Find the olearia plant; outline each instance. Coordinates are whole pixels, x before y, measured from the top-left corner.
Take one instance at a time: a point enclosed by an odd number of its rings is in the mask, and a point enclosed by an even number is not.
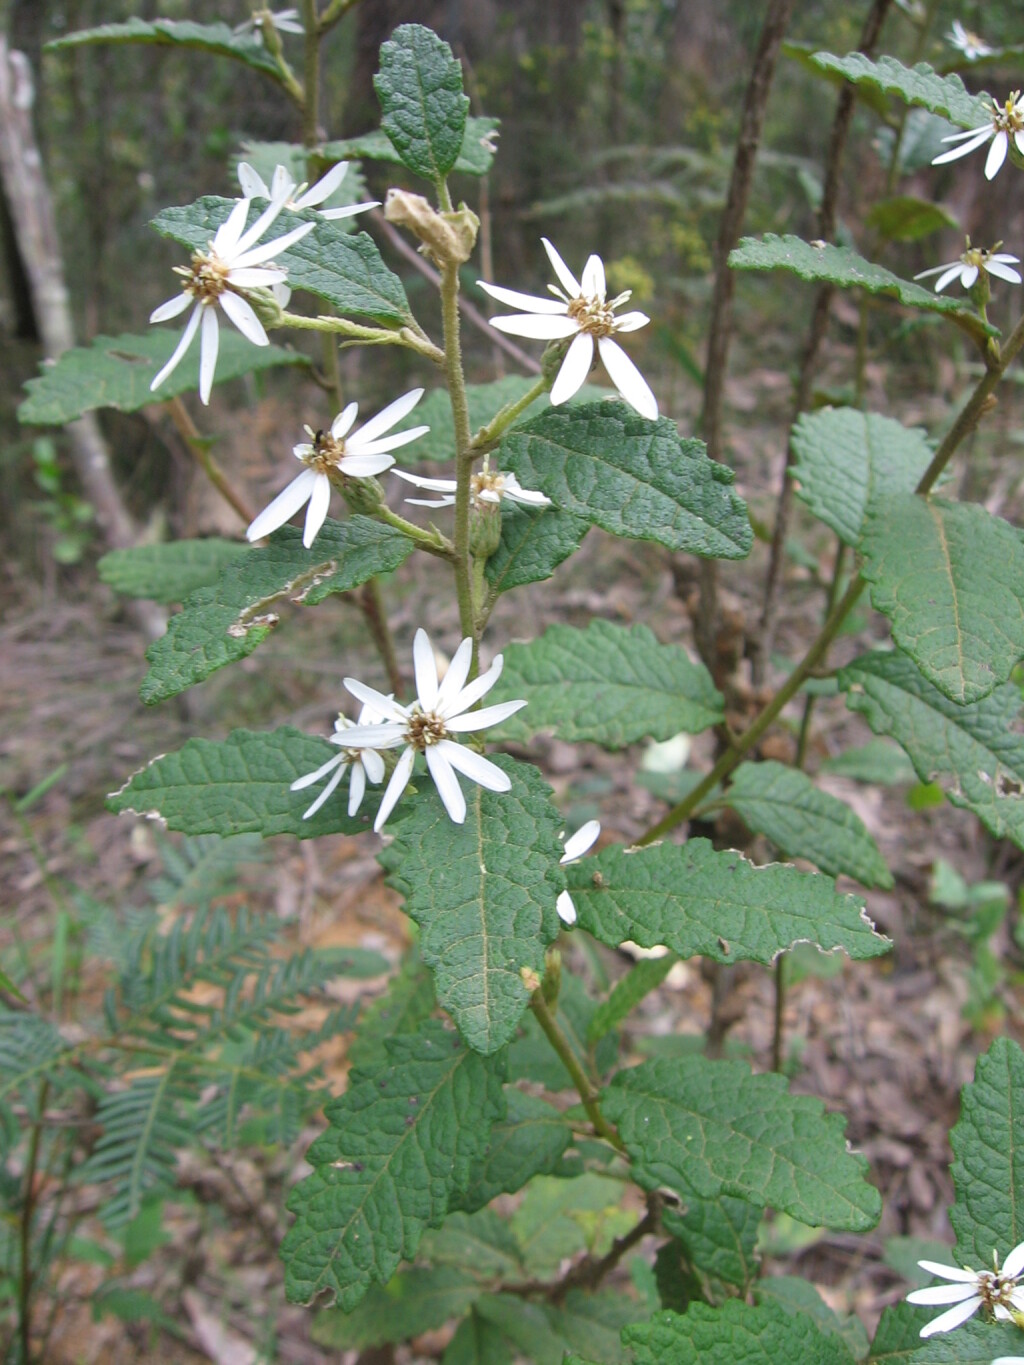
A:
[[[110,810],[152,816],[187,834],[375,837],[380,863],[418,930],[418,956],[355,1035],[355,1061],[287,1202],[294,1219],[281,1247],[288,1297],[318,1307],[317,1337],[338,1349],[397,1341],[454,1321],[444,1361],[701,1362],[706,1365],[852,1365],[857,1343],[831,1311],[758,1274],[757,1235],[764,1210],[852,1235],[876,1225],[882,1202],[838,1115],[743,1062],[679,1051],[638,1062],[619,1047],[619,1028],[680,958],[776,966],[797,943],[867,961],[889,951],[861,895],[836,888],[841,875],[869,889],[893,884],[878,846],[856,814],[801,770],[758,755],[760,742],[810,680],[828,671],[849,705],[992,833],[1024,846],[1022,695],[1009,676],[1024,652],[1024,543],[1018,529],[978,505],[934,494],[1024,343],[1024,317],[1003,337],[987,318],[988,280],[1019,282],[1014,254],[968,251],[927,290],[832,242],[745,238],[729,259],[734,270],[784,270],[804,280],[884,296],[949,322],[976,348],[982,372],[941,441],[861,408],[827,408],[799,418],[792,434],[800,499],[836,537],[840,552],[823,622],[806,650],[745,729],[733,730],[710,670],[642,624],[555,625],[525,642],[496,638],[491,616],[501,595],[551,578],[591,529],[709,560],[742,561],[754,545],[749,516],[729,471],[665,415],[630,352],[648,318],[610,293],[601,256],[589,254],[578,278],[545,236],[541,241],[558,282],[548,298],[474,278],[478,217],[452,196],[451,177],[485,173],[494,157],[494,120],[469,116],[460,65],[445,42],[418,24],[399,27],[380,52],[381,158],[426,182],[432,198],[391,189],[383,216],[427,258],[440,293],[440,331],[433,337],[370,235],[338,220],[368,206],[333,205],[348,149],[319,133],[319,43],[348,5],[307,0],[240,33],[212,25],[203,42],[271,76],[301,112],[308,192],[288,167],[244,165],[240,198],[210,196],[158,214],[156,228],[192,253],[180,294],[153,313],[156,322],[193,310],[173,352],[162,329],[139,342],[153,379],[140,402],[179,396],[257,367],[304,363],[281,339],[317,332],[333,418],[293,449],[304,468],[248,526],[248,545],[215,562],[185,542],[160,548],[161,573],[192,571],[182,608],[149,651],[143,700],[163,702],[258,649],[287,597],[314,608],[335,594],[356,593],[381,664],[377,687],[338,664],[340,714],[329,739],[285,727],[191,740],[137,772],[109,799]],[[1024,1053],[1000,1040],[981,1061],[954,1138],[956,1265],[921,1264],[948,1281],[885,1314],[869,1358],[931,1360],[929,1338],[962,1341],[971,1361],[1018,1347],[1024,1306],[1020,1088]],[[719,741],[713,766],[635,843],[601,842],[596,819],[570,831],[541,770],[522,756],[538,732],[614,749],[711,730]],[[965,128],[942,164],[989,143],[987,177],[1021,154],[1021,102],[970,95],[956,76],[820,52],[810,64]],[[539,378],[496,387],[467,384],[459,295],[468,282],[519,312],[493,318],[495,330],[545,345]],[[388,620],[386,577],[424,553],[444,566],[459,630],[414,632],[412,692]],[[342,390],[337,351],[362,345],[381,367],[398,347],[417,383],[357,427],[359,400]],[[574,970],[573,935],[610,947],[667,948],[667,957],[641,961],[598,1002]],[[684,830],[725,805],[810,872],[784,860],[761,866]],[[867,591],[893,639],[830,672],[828,650]],[[100,360],[76,351],[34,383],[24,416],[54,408]],[[441,527],[394,512],[379,475],[435,492]],[[123,551],[104,564],[129,590],[155,571],[152,553]],[[416,461],[427,432],[451,463],[444,478],[391,467]],[[595,398],[585,384],[598,359],[618,392]],[[195,29],[162,23],[152,41],[196,43]],[[532,1236],[554,1209],[565,1225],[555,1237]],[[302,31],[301,81],[284,55]],[[498,1196],[515,1196],[515,1213],[498,1214]],[[941,292],[958,277],[969,298]],[[219,333],[221,311],[242,334]],[[306,506],[303,532],[287,523]]]

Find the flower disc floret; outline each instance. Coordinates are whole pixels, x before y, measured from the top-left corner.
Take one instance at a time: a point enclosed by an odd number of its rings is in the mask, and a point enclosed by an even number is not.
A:
[[[913,1291],[906,1296],[909,1303],[931,1306],[954,1305],[922,1328],[919,1335],[923,1338],[952,1330],[966,1321],[982,1308],[998,1320],[1010,1320],[1015,1312],[1024,1312],[1024,1288],[1019,1284],[1024,1270],[1024,1242],[1020,1242],[1008,1255],[1000,1269],[997,1253],[993,1252],[993,1268],[979,1271],[927,1261],[918,1261],[919,1265],[933,1275],[952,1282],[948,1284]]]
[[[620,396],[643,416],[654,421],[658,415],[657,400],[645,379],[614,337],[616,333],[634,331],[650,322],[648,316],[636,310],[617,316],[615,311],[631,297],[629,290],[608,301],[604,263],[599,256],[591,254],[578,281],[549,239],[541,240],[560,285],[548,285],[553,298],[538,297],[480,281],[480,287],[496,300],[524,311],[519,315],[499,316],[489,320],[496,329],[516,336],[553,341],[572,338],[549,394],[552,405],[560,405],[572,397],[584,383],[594,361],[595,347]]]
[[[507,792],[512,785],[505,771],[458,740],[458,735],[480,731],[505,719],[527,704],[524,700],[504,702],[475,711],[470,710],[498,681],[504,661],[499,654],[487,672],[468,682],[473,652],[472,638],[463,639],[442,679],[439,675],[430,639],[422,628],[415,633],[413,653],[417,697],[408,707],[351,677],[343,680],[348,691],[384,718],[381,724],[355,727],[346,734],[345,743],[355,749],[364,745],[377,750],[404,747],[385,791],[373,827],[379,833],[410,779],[417,754],[422,754],[450,819],[460,824],[466,819],[466,803],[456,772],[495,792]]]
[[[527,506],[540,507],[550,506],[550,499],[540,492],[523,489],[514,474],[491,468],[486,455],[481,468],[472,474],[470,480],[470,497],[473,508],[478,511],[498,505],[505,500]],[[429,478],[394,469],[392,474],[418,487],[443,494],[440,499],[405,499],[412,505],[435,507],[454,505],[457,485],[455,480]]]

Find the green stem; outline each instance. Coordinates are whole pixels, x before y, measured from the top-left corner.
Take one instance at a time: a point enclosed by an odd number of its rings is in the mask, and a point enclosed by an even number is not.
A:
[[[415,350],[438,365],[444,365],[444,353],[430,341],[417,325],[397,329],[375,328],[354,323],[347,319],[328,315],[311,317],[282,312],[276,323],[270,325],[339,335],[364,345],[400,345]]]
[[[496,445],[500,437],[527,408],[548,390],[549,385],[545,379],[541,376],[521,398],[511,401],[501,408],[491,421],[479,429],[472,438],[471,447],[474,453],[479,455],[487,452]]]
[[[531,994],[530,1007],[549,1042],[570,1075],[596,1133],[612,1144],[620,1152],[626,1152],[625,1144],[615,1129],[604,1117],[599,1107],[599,1093],[585,1073],[556,1019],[544,999],[541,988]]]
[[[360,2],[358,0],[331,0],[320,17],[318,25],[320,34],[324,34]]]
[[[396,698],[401,698],[404,691],[404,681],[398,662],[393,639],[383,602],[379,580],[372,576],[361,588],[358,595],[359,605],[388,675],[390,689]]]
[[[455,550],[451,542],[436,529],[428,531],[408,521],[382,503],[374,514],[377,519],[401,532],[414,542],[417,548],[451,562],[455,562]]]
[[[786,992],[786,952],[779,952],[775,962],[774,985],[775,989],[772,1055],[772,1071],[781,1074],[782,1066],[785,1000]]]
[[[19,1335],[23,1365],[31,1365],[31,1299],[34,1280],[32,1261],[32,1224],[35,1205],[35,1187],[45,1107],[49,1089],[49,1081],[44,1079],[41,1085],[38,1109],[39,1117],[32,1127],[23,1178],[23,1197],[19,1228],[19,1247],[20,1269],[18,1289],[18,1313]]]
[[[446,179],[441,178],[436,184],[439,205],[443,212],[454,212],[454,207],[448,187]]]
[[[457,472],[454,518],[454,564],[457,596],[462,636],[473,640],[473,673],[476,669],[478,638],[476,624],[472,577],[472,558],[470,546],[471,480],[474,453],[472,449],[468,404],[461,355],[459,311],[459,282],[457,265],[449,263],[441,271],[441,294],[445,365],[454,429]],[[447,188],[441,183],[439,191]]]
[[[806,751],[809,738],[811,721],[816,699],[813,694],[808,694],[805,699],[794,764],[798,769],[803,768],[806,758]],[[835,605],[844,570],[847,546],[844,542],[839,541],[827,595],[825,612],[826,618]]]
[[[233,487],[210,451],[208,442],[204,440],[186,408],[178,396],[169,401],[168,407],[172,421],[187,447],[196,458],[210,482],[246,525],[254,520],[255,514]]]
[[[319,104],[319,51],[320,39],[316,0],[301,0],[302,19],[305,30],[304,63],[303,143],[308,148],[314,147],[319,140],[318,108]]]

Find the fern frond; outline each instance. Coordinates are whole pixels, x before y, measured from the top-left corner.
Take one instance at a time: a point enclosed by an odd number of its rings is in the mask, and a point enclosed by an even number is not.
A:
[[[160,851],[165,873],[148,884],[150,892],[156,904],[166,908],[206,908],[214,898],[234,889],[241,865],[263,861],[268,857],[259,836],[242,834],[228,839],[212,835],[189,838],[177,846],[168,839],[161,840]]]
[[[58,1070],[63,1056],[68,1049],[55,1026],[47,1020],[29,1012],[0,1009],[0,1106],[20,1093],[29,1101],[28,1088]]]

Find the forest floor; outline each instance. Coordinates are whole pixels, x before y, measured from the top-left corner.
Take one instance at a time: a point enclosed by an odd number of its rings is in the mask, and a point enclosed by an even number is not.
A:
[[[803,955],[785,1001],[786,1054],[794,1088],[847,1117],[850,1143],[866,1156],[885,1205],[881,1224],[867,1237],[813,1233],[779,1219],[769,1225],[765,1253],[771,1272],[809,1279],[837,1312],[858,1314],[867,1327],[907,1290],[895,1266],[913,1249],[893,1237],[952,1241],[945,1211],[952,1196],[948,1132],[958,1115],[958,1089],[972,1077],[975,1058],[998,1032],[1024,1037],[1024,976],[1011,932],[1021,871],[1019,854],[991,842],[974,820],[947,805],[910,810],[907,784],[878,788],[830,776],[820,781],[850,803],[874,835],[896,878],[895,890],[866,894],[869,915],[895,944],[889,956],[861,964]],[[340,704],[343,672],[382,682],[354,608],[334,598],[314,613],[297,609],[255,656],[177,700],[149,710],[137,698],[145,644],[111,593],[84,571],[35,582],[10,566],[0,588],[0,687],[6,718],[0,783],[18,797],[60,768],[62,777],[23,817],[2,805],[0,897],[30,956],[44,964],[59,897],[73,888],[115,908],[138,904],[160,864],[157,826],[104,812],[102,798],[148,760],[198,734],[217,739],[241,724],[266,729],[285,722],[326,734]],[[55,1312],[46,1359],[54,1365],[121,1365],[148,1360],[250,1365],[273,1334],[279,1359],[301,1365],[340,1359],[311,1343],[308,1310],[284,1306],[276,1244],[288,1221],[283,1194],[301,1171],[308,1132],[291,1152],[238,1152],[229,1169],[198,1154],[181,1163],[180,1186],[194,1197],[165,1207],[166,1243],[134,1272],[131,1283],[153,1295],[176,1323],[176,1336],[107,1316],[94,1322],[90,1304],[105,1271],[82,1260],[62,1265],[40,1300],[40,1313]],[[301,843],[282,839],[243,890],[248,904],[283,917],[295,944],[369,946],[397,963],[406,944],[405,921],[375,862],[375,835]],[[584,624],[592,617],[649,624],[662,641],[692,645],[692,623],[667,554],[654,546],[617,542],[592,531],[579,554],[549,584],[533,585],[501,604],[489,630],[495,642],[533,634],[550,622]],[[706,1033],[713,1015],[727,1030],[725,1048],[765,1071],[771,1064],[774,997],[773,972],[750,966],[710,971],[698,961],[679,966],[637,1014],[625,1040],[625,1054],[640,1055],[644,1038]],[[599,813],[606,839],[630,841],[661,816],[666,806],[635,779],[643,751],[612,754],[547,738],[524,752],[544,770],[571,822]],[[778,371],[751,371],[730,391],[730,402],[778,425],[739,427],[733,438],[741,491],[764,514],[751,490],[773,486],[790,390]],[[959,920],[929,904],[929,881],[941,857],[971,885],[995,878],[1010,886],[1012,911],[990,944],[1001,967],[984,988]],[[421,621],[449,648],[457,638],[457,617],[439,578],[418,571],[399,573],[387,591],[402,660]],[[810,637],[823,598],[809,567],[791,561],[777,646],[780,655],[794,656]],[[259,450],[269,421],[264,405],[236,420],[224,459],[260,496],[272,478]],[[817,704],[808,768],[872,736],[836,697]],[[758,544],[751,564],[722,567],[723,601],[737,640],[756,617],[765,549]],[[866,610],[835,649],[838,662],[886,635],[881,622]],[[713,831],[725,846],[742,846],[760,863],[774,854],[733,819]],[[393,1354],[367,1353],[365,1362],[438,1359],[444,1338],[435,1334]],[[787,758],[793,748],[799,705],[769,741],[770,756]],[[77,1010],[85,1016],[97,1008],[102,978],[86,965]],[[827,581],[832,549],[807,526],[800,536]],[[344,1046],[325,1059],[331,1084],[340,1092],[346,1073]],[[384,990],[382,979],[340,985],[338,999]],[[200,509],[187,535],[231,526]],[[601,950],[608,974],[621,975],[630,959]],[[690,764],[707,763],[711,737],[693,743]],[[585,968],[570,935],[563,942],[569,965]],[[103,1239],[94,1211],[82,1226]]]

